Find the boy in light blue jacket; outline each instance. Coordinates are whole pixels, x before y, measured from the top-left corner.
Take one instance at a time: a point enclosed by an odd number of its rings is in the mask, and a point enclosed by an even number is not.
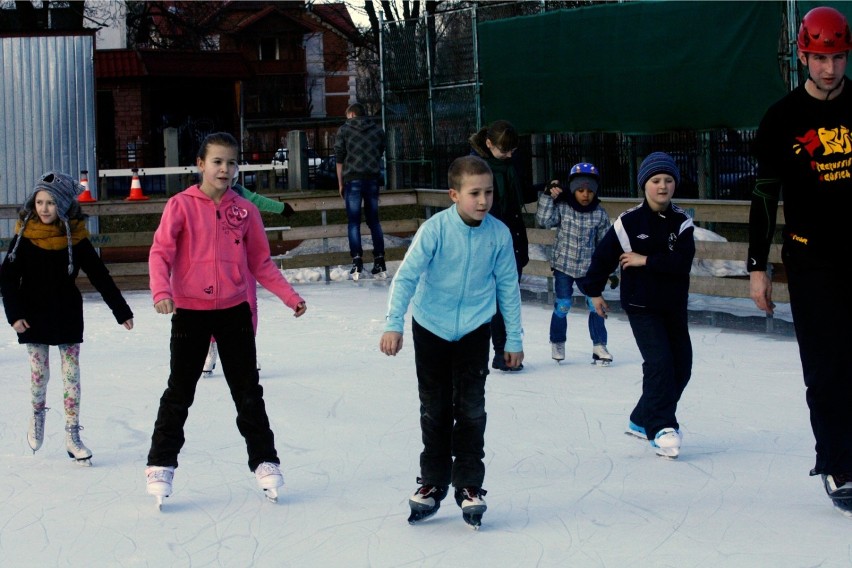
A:
[[[493,203],[493,175],[487,163],[477,156],[465,156],[455,160],[448,169],[449,193],[454,205],[430,218],[419,228],[390,286],[386,328],[380,340],[380,350],[387,355],[395,355],[402,349],[405,312],[413,299],[412,328],[421,412],[420,419],[424,449],[420,456],[421,471],[417,481],[420,486],[409,500],[412,524],[431,516],[437,511],[451,484],[465,521],[477,529],[486,508],[482,486],[484,475],[485,388],[490,351],[490,324],[498,301],[506,323],[507,335],[505,362],[511,367],[518,367],[523,361],[520,294],[511,235],[507,227],[488,213]]]

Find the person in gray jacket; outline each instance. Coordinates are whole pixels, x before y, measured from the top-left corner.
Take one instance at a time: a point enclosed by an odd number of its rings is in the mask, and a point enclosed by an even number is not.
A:
[[[358,281],[363,271],[363,253],[360,230],[362,203],[367,224],[370,230],[373,244],[373,267],[370,273],[377,278],[387,278],[384,254],[384,239],[378,211],[379,193],[379,186],[383,184],[381,166],[386,143],[384,130],[370,119],[366,118],[364,106],[358,102],[349,106],[346,111],[347,121],[338,130],[334,147],[339,194],[345,201],[348,224],[348,242],[353,262],[349,277]]]

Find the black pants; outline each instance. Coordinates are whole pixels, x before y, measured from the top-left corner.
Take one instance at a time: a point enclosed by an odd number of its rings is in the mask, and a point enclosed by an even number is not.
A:
[[[261,462],[280,463],[274,445],[274,437],[269,424],[256,365],[256,350],[251,311],[247,302],[229,309],[204,311],[177,309],[172,318],[170,374],[167,387],[161,398],[148,458],[148,465],[178,467],[177,457],[185,441],[184,427],[208,350],[211,336],[215,337],[223,372],[237,411],[236,425],[246,442],[249,468],[253,472]]]
[[[420,403],[420,422],[424,449],[420,456],[421,477],[425,484],[460,487],[481,487],[484,479],[484,435],[486,424],[485,399],[485,383],[488,372],[490,324],[486,323],[457,341],[451,342],[438,337],[413,321],[413,336]]]
[[[490,326],[491,336],[495,354],[500,356],[504,353],[507,336],[504,319],[500,310],[499,302],[495,314],[492,318]],[[523,267],[516,259],[516,266],[518,273],[518,282],[520,283]]]
[[[812,474],[837,474],[852,473],[852,360],[846,352],[852,338],[849,323],[852,318],[852,306],[842,299],[826,300],[832,283],[838,279],[837,270],[811,268],[804,270],[791,269],[788,265],[787,270],[791,308],[801,361],[811,424],[816,443],[816,462]]]
[[[679,429],[679,424],[676,417],[676,408],[683,392],[691,377],[693,354],[688,328],[687,309],[668,312],[638,313],[628,313],[629,322],[643,360],[642,368],[643,372],[642,395],[630,415],[630,420],[645,429],[648,439],[653,439],[660,430],[668,427]]]

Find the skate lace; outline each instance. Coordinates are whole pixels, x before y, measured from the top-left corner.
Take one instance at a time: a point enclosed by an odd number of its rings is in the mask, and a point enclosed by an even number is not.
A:
[[[147,472],[147,482],[150,483],[160,482],[171,483],[173,476],[173,472],[168,469],[155,469]]]
[[[271,475],[281,475],[279,467],[276,464],[268,462],[263,462],[256,468],[255,473],[258,479]]]
[[[50,409],[46,407],[42,409],[34,412],[34,434],[35,438],[39,440],[43,439],[44,432],[45,416],[46,411]]]
[[[81,449],[84,447],[79,434],[79,431],[85,429],[81,426],[77,425],[73,425],[71,426],[66,426],[65,430],[69,433],[70,440],[76,448]]]

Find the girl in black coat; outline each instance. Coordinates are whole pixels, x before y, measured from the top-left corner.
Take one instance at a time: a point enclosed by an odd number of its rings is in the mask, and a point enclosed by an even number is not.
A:
[[[30,363],[33,413],[28,430],[28,442],[34,453],[41,447],[44,437],[46,390],[49,379],[49,346],[58,345],[64,386],[64,402],[67,455],[82,465],[90,465],[91,452],[81,441],[79,419],[80,393],[79,352],[83,337],[83,300],[75,281],[81,267],[112,311],[117,322],[129,330],[133,327],[133,314],[88,238],[85,219],[76,198],[84,189],[76,180],[65,174],[50,171],[37,181],[34,191],[23,205],[10,248],[0,271],[0,284],[7,321],[18,334],[19,343],[26,345]]]

